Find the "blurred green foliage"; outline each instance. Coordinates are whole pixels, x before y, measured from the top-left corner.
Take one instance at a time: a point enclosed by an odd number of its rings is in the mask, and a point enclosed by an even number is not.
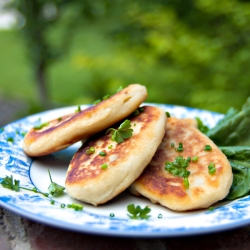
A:
[[[45,33],[46,43],[54,57],[54,64],[48,63],[48,86],[50,100],[64,104],[72,104],[92,102],[108,93],[112,94],[120,85],[125,86],[131,83],[137,82],[147,86],[149,94],[147,101],[183,105],[224,112],[231,106],[240,108],[250,94],[250,72],[248,68],[250,61],[250,2],[242,0],[223,0],[219,1],[211,0],[149,0],[145,1],[141,0],[127,1],[123,0],[71,1],[62,0],[44,1],[40,0],[41,10],[49,2],[54,5],[49,8],[56,8],[58,14],[57,19],[46,19],[47,24]],[[33,56],[37,56],[38,51],[32,51],[29,44],[29,50]]]

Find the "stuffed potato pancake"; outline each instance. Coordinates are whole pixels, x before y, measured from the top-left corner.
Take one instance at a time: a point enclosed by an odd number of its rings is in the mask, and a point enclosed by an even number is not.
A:
[[[231,167],[226,157],[214,143],[197,129],[192,123],[172,117],[167,120],[165,136],[152,160],[137,180],[131,185],[130,190],[133,195],[142,195],[148,198],[154,203],[158,203],[171,209],[178,211],[183,211],[203,208],[207,208],[212,204],[224,198],[228,193],[231,186],[233,177]]]
[[[132,84],[105,100],[101,101],[100,103],[78,112],[64,116],[59,119],[58,118],[43,124],[40,129],[31,128],[25,136],[23,144],[23,148],[26,154],[30,156],[40,156],[49,154],[58,151],[67,147],[78,141],[85,139],[98,132],[99,132],[126,117],[139,107],[139,105],[147,98],[147,91],[145,87],[139,84]]]
[[[72,197],[85,202],[95,205],[102,204],[110,200],[131,185],[134,180],[138,178],[141,173],[151,160],[165,133],[166,116],[164,110],[151,106],[144,106],[142,112],[138,112],[137,116],[132,115],[125,121],[130,121],[132,132],[131,136],[121,141],[117,142],[113,136],[115,135],[115,130],[105,133],[106,131],[96,135],[88,140],[76,153],[70,163],[66,176],[65,186],[68,194]],[[122,131],[120,131],[121,135],[122,138]]]

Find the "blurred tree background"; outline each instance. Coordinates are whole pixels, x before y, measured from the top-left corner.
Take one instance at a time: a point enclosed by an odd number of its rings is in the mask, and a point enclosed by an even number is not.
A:
[[[17,18],[16,26],[8,30],[0,30],[0,97],[10,100],[20,101],[28,104],[27,114],[45,109],[61,106],[90,103],[106,94],[112,94],[120,86],[124,87],[131,83],[140,83],[147,86],[149,94],[147,101],[152,102],[182,105],[211,110],[224,113],[231,106],[240,108],[250,94],[250,72],[248,68],[250,61],[250,1],[244,0],[133,0],[70,0],[9,0],[5,8],[14,12]]]

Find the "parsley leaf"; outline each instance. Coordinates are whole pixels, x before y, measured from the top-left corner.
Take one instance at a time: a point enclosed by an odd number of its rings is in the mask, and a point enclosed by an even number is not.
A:
[[[110,132],[110,130],[112,135],[111,138],[112,140],[117,142],[118,144],[123,142],[124,140],[129,138],[131,137],[133,133],[133,129],[131,129],[131,125],[130,120],[127,119],[121,124],[117,130],[113,128],[108,129],[106,133]]]
[[[49,125],[49,122],[45,122],[43,123],[33,127],[34,130],[39,130],[48,125]]]
[[[126,214],[128,215],[130,219],[147,219],[151,217],[152,216],[148,215],[150,212],[151,210],[147,205],[144,209],[139,206],[134,207],[136,206],[133,204],[129,204],[127,207],[127,211],[131,214]]]
[[[49,169],[48,170],[48,171],[51,183],[48,188],[50,194],[53,195],[61,195],[65,189],[66,188],[52,181],[51,175]]]
[[[183,183],[186,188],[190,187],[189,186],[188,177],[190,175],[190,171],[189,171],[186,169],[188,166],[190,162],[190,158],[184,159],[183,156],[177,156],[175,160],[172,162],[166,162],[165,169],[174,176],[176,176],[183,177],[184,179]]]
[[[10,176],[6,176],[6,177],[2,179],[1,184],[4,187],[8,189],[14,190],[14,191],[18,192],[20,190],[19,181],[20,180],[13,180],[13,176],[12,175]]]

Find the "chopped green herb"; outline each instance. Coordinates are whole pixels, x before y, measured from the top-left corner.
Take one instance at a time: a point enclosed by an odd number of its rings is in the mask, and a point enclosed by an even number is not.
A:
[[[63,203],[59,206],[62,208],[65,208],[66,205]]]
[[[215,208],[211,206],[210,208],[209,206],[209,211],[213,211],[214,209]]]
[[[71,204],[67,204],[67,207],[70,208],[73,206]]]
[[[124,89],[123,88],[121,85],[117,90],[116,92],[119,92]]]
[[[22,131],[21,136],[25,136],[27,132],[23,132]]]
[[[33,127],[34,130],[39,130],[48,125],[49,123],[50,122],[45,122],[41,124]]]
[[[86,149],[85,153],[86,151],[86,155],[87,153],[89,155],[94,153],[95,152],[95,148],[93,147],[89,147],[91,148]]]
[[[76,211],[78,211],[83,210],[83,206],[79,204],[72,203],[71,205],[71,209],[72,208]]]
[[[189,181],[187,177],[184,177],[183,182],[184,187],[187,189],[189,188]]]
[[[133,130],[132,128],[131,130],[131,125],[130,120],[125,120],[119,127],[117,130],[113,128],[108,129],[106,133],[106,134],[110,132],[111,130],[112,137],[111,135],[111,140],[116,141],[118,144],[123,142],[126,139],[130,138],[132,136]]]
[[[138,109],[140,113],[144,112],[144,107],[139,107]]]
[[[134,117],[135,116],[139,115],[140,112],[137,110],[136,109],[133,113]]]
[[[209,145],[205,145],[204,150],[205,151],[211,151],[212,149],[213,148]]]
[[[110,217],[114,217],[116,215],[114,213],[110,213]]]
[[[113,147],[113,145],[109,145],[108,148],[108,149],[112,149]]]
[[[193,156],[191,160],[193,161],[191,162],[198,162],[198,158],[199,160],[198,156],[194,156],[194,158]]]
[[[171,116],[169,112],[167,110],[166,115],[169,119]]]
[[[211,162],[208,166],[208,171],[210,175],[211,175],[215,174],[216,170],[215,165],[215,163]]]
[[[135,116],[139,115],[140,113],[144,112],[144,108],[142,107],[140,107],[134,111],[133,114]]]
[[[102,156],[106,156],[106,153],[103,151],[102,151],[98,153],[100,154],[98,155]]]
[[[75,113],[77,113],[81,111],[81,107],[82,106],[78,105],[76,111],[75,109]]]
[[[55,204],[55,201],[53,200],[52,199],[50,203],[53,205]]]
[[[175,143],[172,142],[171,145],[172,149],[173,148],[175,147]]]
[[[152,216],[148,215],[150,213],[151,209],[147,206],[143,209],[139,206],[134,207],[136,206],[133,204],[129,204],[127,207],[127,211],[131,214],[126,214],[128,215],[130,219],[147,219],[151,217]]]
[[[14,139],[12,137],[8,137],[7,140],[9,142],[14,143]]]
[[[51,174],[50,175],[50,171],[48,168],[48,171],[51,183],[48,188],[50,194],[53,195],[59,195],[63,194],[63,192],[65,189],[66,188],[52,181]]]
[[[174,149],[179,152],[183,152],[184,148],[183,150],[183,144],[184,143],[180,142],[178,147]]]
[[[109,166],[105,163],[101,165],[102,170],[103,169],[107,169],[108,167]]]
[[[158,217],[159,219],[162,218],[162,214],[159,214]]]
[[[102,100],[106,100],[110,98],[110,95],[108,94],[106,95],[101,99],[96,100],[94,103],[94,105],[95,105],[99,104]]]
[[[104,96],[103,99],[104,100],[108,100],[106,99],[110,98],[110,95],[108,94]]]
[[[100,103],[101,101],[101,99],[96,100],[93,104],[96,105]]]

